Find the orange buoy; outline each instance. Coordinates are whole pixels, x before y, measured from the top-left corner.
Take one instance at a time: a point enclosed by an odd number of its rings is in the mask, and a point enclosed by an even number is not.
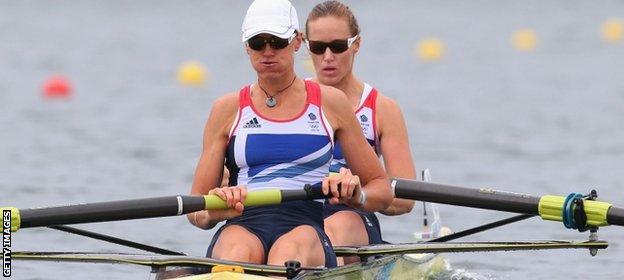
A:
[[[69,82],[65,77],[61,76],[53,76],[46,80],[43,86],[43,91],[44,97],[54,99],[62,99],[69,98],[71,95],[72,88]]]

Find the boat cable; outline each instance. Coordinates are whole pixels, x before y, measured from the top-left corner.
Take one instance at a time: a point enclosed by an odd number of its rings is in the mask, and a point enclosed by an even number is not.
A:
[[[163,255],[167,255],[186,256],[186,254],[170,250],[136,242],[112,236],[94,232],[63,225],[56,225],[47,227],[49,228],[86,237],[132,248]]]
[[[536,215],[528,214],[522,214],[497,221],[472,228],[457,232],[444,236],[439,237],[425,241],[426,242],[444,242],[454,240],[463,237],[481,232],[506,225],[533,217]]]

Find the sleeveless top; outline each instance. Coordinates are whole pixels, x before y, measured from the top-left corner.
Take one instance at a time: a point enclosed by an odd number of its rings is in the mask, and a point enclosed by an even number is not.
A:
[[[376,101],[378,93],[377,90],[366,83],[364,83],[364,88],[360,100],[359,106],[355,113],[367,141],[375,150],[376,154],[379,156],[381,152],[379,145],[378,136],[376,126]],[[339,143],[336,143],[334,148],[333,157],[330,167],[330,172],[339,172],[341,167],[347,167],[345,159],[340,147]]]
[[[333,130],[327,121],[321,108],[321,97],[319,85],[312,81],[305,81],[307,97],[304,109],[294,118],[286,120],[277,120],[264,116],[256,110],[252,102],[250,92],[250,84],[239,91],[239,107],[238,114],[231,129],[226,155],[226,166],[230,172],[230,185],[245,185],[249,191],[269,188],[292,189],[302,189],[305,184],[319,184],[328,173],[333,151]]]

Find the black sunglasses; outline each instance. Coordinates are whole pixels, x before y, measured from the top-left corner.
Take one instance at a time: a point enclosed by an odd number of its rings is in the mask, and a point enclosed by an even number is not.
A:
[[[345,52],[353,43],[358,37],[358,35],[351,38],[334,40],[330,42],[316,41],[306,40],[306,43],[310,52],[320,55],[325,53],[326,49],[329,48],[331,52],[335,54]]]
[[[277,37],[272,35],[268,37],[259,35],[257,35],[247,40],[246,43],[252,50],[259,51],[263,51],[266,47],[267,43],[272,49],[278,50],[283,49],[289,45],[293,40],[296,36],[295,32],[291,37],[286,39]]]

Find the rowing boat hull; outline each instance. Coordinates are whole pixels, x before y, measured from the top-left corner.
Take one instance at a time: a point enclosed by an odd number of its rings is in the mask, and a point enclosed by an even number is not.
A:
[[[401,255],[387,256],[361,264],[354,264],[323,272],[312,272],[301,275],[301,278],[294,279],[334,279],[339,280],[372,279],[426,279],[446,269],[447,265],[443,257],[437,254],[411,254],[409,255]]]
[[[427,279],[446,270],[448,266],[446,261],[440,254],[408,254],[400,255],[386,256],[363,263],[358,263],[342,266],[337,268],[320,271],[303,272],[293,279],[301,280],[316,279],[348,280],[365,279]],[[249,274],[227,271],[175,278],[177,280],[198,280],[221,279],[256,280],[265,280],[274,278]],[[167,279],[160,277],[156,277],[160,279]]]

